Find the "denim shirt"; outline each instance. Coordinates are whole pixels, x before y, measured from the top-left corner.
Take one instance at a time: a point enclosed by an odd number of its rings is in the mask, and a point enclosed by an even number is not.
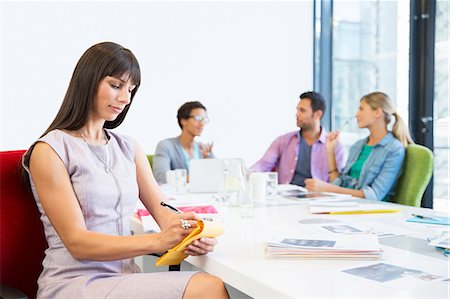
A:
[[[362,190],[366,199],[377,200],[386,200],[396,183],[401,173],[402,167],[406,152],[404,147],[399,140],[396,139],[390,131],[388,134],[382,138],[380,142],[374,146],[369,156],[363,166],[359,180],[350,177],[349,173],[351,168],[357,160],[361,152],[364,145],[368,142],[368,137],[358,141],[350,148],[348,160],[340,176],[333,181],[333,184],[349,188]]]

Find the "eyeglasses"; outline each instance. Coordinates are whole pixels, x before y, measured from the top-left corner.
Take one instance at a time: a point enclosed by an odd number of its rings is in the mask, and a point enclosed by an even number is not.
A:
[[[208,117],[200,115],[191,115],[193,116],[189,116],[189,118],[193,118],[195,122],[199,122],[203,121],[205,124],[209,123],[209,121]]]

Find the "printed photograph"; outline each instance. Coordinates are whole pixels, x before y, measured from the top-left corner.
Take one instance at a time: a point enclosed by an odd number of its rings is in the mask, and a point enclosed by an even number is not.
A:
[[[331,226],[321,226],[324,228],[334,233],[353,233],[362,232],[362,231],[358,229],[348,225],[333,225]]]
[[[386,282],[402,278],[411,277],[426,281],[432,280],[440,278],[440,276],[434,275],[418,270],[406,268],[388,264],[382,263],[361,267],[345,270],[343,272],[353,275],[372,280],[380,282]]]

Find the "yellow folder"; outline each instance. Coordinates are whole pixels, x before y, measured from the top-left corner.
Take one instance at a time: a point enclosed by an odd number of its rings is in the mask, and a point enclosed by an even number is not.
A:
[[[224,231],[224,227],[222,223],[218,222],[209,221],[203,220],[197,220],[197,227],[177,245],[171,249],[166,253],[162,256],[156,260],[156,266],[179,265],[188,255],[183,252],[186,247],[195,240],[204,237],[213,238],[221,235]]]

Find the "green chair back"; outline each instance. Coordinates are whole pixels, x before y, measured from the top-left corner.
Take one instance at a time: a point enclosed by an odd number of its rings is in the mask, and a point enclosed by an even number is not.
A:
[[[433,165],[434,157],[431,150],[424,146],[415,144],[412,144],[407,147],[403,171],[396,185],[394,195],[389,200],[389,201],[401,204],[419,207],[420,205],[423,194],[430,181],[433,171]]]
[[[155,155],[149,154],[148,153],[147,158],[151,167],[153,168],[153,156]]]

